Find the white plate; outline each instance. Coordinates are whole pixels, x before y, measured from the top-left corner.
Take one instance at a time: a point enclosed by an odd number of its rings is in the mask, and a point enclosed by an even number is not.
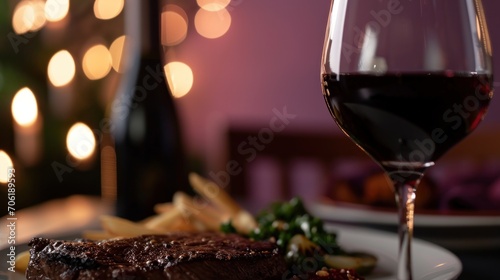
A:
[[[415,235],[420,238],[435,243],[448,249],[469,250],[500,248],[500,215],[482,215],[478,214],[462,215],[424,214],[420,213],[416,213],[415,218]],[[327,202],[316,202],[312,203],[308,203],[307,207],[312,214],[326,221],[373,227],[392,230],[396,230],[397,222],[397,213],[393,211],[382,210],[375,208],[345,205],[341,203]]]
[[[367,280],[396,280],[397,254],[397,235],[380,231],[357,227],[333,224],[327,224],[327,229],[337,233],[339,245],[349,251],[364,251],[375,255],[378,259],[377,267]],[[456,279],[461,272],[462,268],[461,263],[457,257],[448,251],[436,245],[416,239],[413,242],[413,252],[414,280],[445,280]],[[25,280],[24,275],[17,273],[5,272],[5,264],[0,264],[0,280],[2,275],[7,275],[9,280]],[[24,250],[28,247],[24,245],[20,249]],[[3,255],[4,251],[0,251]]]
[[[378,263],[376,268],[370,276],[365,279],[370,280],[396,280],[397,256],[397,249],[398,239],[397,235],[376,230],[332,224],[328,224],[328,229],[338,233],[338,241],[341,246],[347,250],[360,251],[364,251],[376,255],[378,259]],[[413,248],[413,268],[415,280],[448,280],[458,278],[462,270],[462,265],[460,261],[454,254],[443,248],[433,244],[418,239],[414,239],[412,244]]]
[[[342,222],[357,223],[365,223],[381,225],[396,225],[398,221],[396,211],[381,210],[377,208],[358,206],[348,206],[347,204],[331,202],[316,202],[307,204],[309,210],[315,215],[325,220]],[[422,213],[415,213],[415,227],[473,227],[496,226],[500,226],[500,213],[497,215],[481,215],[479,211],[476,215],[473,211],[469,214],[441,214],[437,212],[432,214]]]

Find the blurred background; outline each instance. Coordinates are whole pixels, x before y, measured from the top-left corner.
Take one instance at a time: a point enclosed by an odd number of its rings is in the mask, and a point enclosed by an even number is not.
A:
[[[176,107],[187,171],[197,171],[227,189],[251,210],[257,210],[273,201],[298,195],[309,201],[335,200],[358,205],[391,206],[395,203],[390,188],[376,165],[342,134],[328,112],[320,87],[320,62],[330,0],[162,0],[160,42],[172,99]],[[114,150],[106,149],[110,140],[107,135],[111,108],[126,74],[125,6],[129,0],[0,0],[0,171],[11,165],[16,169],[16,210],[35,206],[20,219],[19,240],[27,241],[33,234],[60,232],[69,225],[87,227],[101,212],[100,198],[112,203],[116,197],[116,156]],[[494,97],[485,120],[471,136],[454,148],[431,169],[419,189],[416,209],[493,212],[495,216],[486,216],[487,224],[468,228],[459,222],[458,227],[417,226],[416,235],[467,252],[459,256],[465,262],[464,279],[486,279],[491,267],[498,264],[498,248],[500,246],[498,222],[489,228],[488,217],[496,221],[500,210],[500,100]],[[483,0],[494,52],[500,50],[500,18],[495,13],[500,10],[500,1]],[[7,205],[7,174],[0,172],[0,205]],[[48,204],[42,212],[36,205],[53,200],[70,197],[62,203]],[[500,56],[494,56],[494,69],[500,69]],[[98,202],[81,199],[82,196],[97,198]],[[329,208],[325,217],[339,213]],[[469,254],[468,249],[477,248],[477,254]],[[390,230],[395,232],[396,215]],[[143,132],[141,126],[135,128],[136,134]],[[365,211],[360,217],[372,219]],[[473,218],[463,222],[483,221]],[[165,188],[178,188],[169,184]]]
[[[312,199],[328,192],[333,177],[317,172],[318,163],[307,159],[308,151],[324,160],[343,144],[332,142],[343,138],[324,104],[319,79],[321,53],[330,1],[282,0],[194,0],[164,2],[161,19],[162,31],[161,39],[169,81],[177,110],[188,168],[202,173],[230,190],[235,196],[262,204],[299,194]],[[108,170],[102,158],[103,127],[123,74],[122,64],[124,44],[124,5],[127,0],[104,0],[82,1],[56,0],[9,0],[0,2],[0,30],[2,34],[0,49],[0,167],[14,165],[17,178],[17,206],[22,208],[52,199],[77,194],[113,197],[113,190],[102,188],[113,184],[113,178],[101,176]],[[494,15],[500,8],[500,1],[483,0],[494,50],[500,49],[500,19]],[[494,98],[486,118],[477,131],[478,135],[497,134],[500,123],[500,101]],[[0,196],[6,197],[5,178],[0,177]],[[302,153],[305,160],[289,162],[294,152]],[[284,158],[291,171],[288,175],[280,175]],[[499,150],[498,145],[488,146],[481,141],[481,150]],[[277,161],[271,158],[275,149],[282,158]],[[495,69],[500,69],[500,59],[495,57]],[[355,166],[355,170],[372,170],[368,167]],[[341,150],[356,152],[350,146]]]

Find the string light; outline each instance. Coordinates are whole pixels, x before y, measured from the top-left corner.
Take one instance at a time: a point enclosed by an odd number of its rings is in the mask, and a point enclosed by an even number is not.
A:
[[[46,23],[44,3],[42,0],[23,0],[18,3],[15,8],[13,14],[12,21],[12,25],[15,33],[19,34],[23,34],[30,31],[36,31],[42,28]]]
[[[164,66],[165,73],[172,95],[176,98],[182,97],[188,93],[191,89],[193,85],[193,73],[191,69],[187,64],[180,62],[171,62]]]
[[[26,127],[34,124],[38,116],[38,111],[37,102],[35,96],[32,91],[28,87],[24,87],[17,92],[14,97],[12,102],[11,109],[13,117],[17,124]]]
[[[215,12],[204,10],[206,9],[199,9],[195,16],[195,27],[198,33],[203,36],[211,39],[218,38],[222,36],[229,30],[231,23],[231,16],[227,9],[223,9]]]
[[[226,8],[231,1],[232,0],[197,0],[197,3],[199,7],[205,10],[209,11],[213,11],[213,12],[222,10],[222,9]]]
[[[96,143],[94,135],[91,129],[84,123],[78,122],[73,125],[69,130],[67,134],[66,142],[67,148],[69,152],[74,158],[82,160],[87,158],[92,155],[96,147]]]
[[[161,39],[162,45],[167,46],[172,46],[180,44],[186,38],[188,30],[188,19],[186,14],[184,10],[178,6],[174,5],[167,5],[164,9],[161,15]]]
[[[13,168],[13,163],[11,159],[7,153],[5,151],[1,150],[0,151],[0,183],[7,183],[9,179],[9,173],[8,169],[10,168]]]
[[[55,22],[59,21],[65,18],[68,14],[70,5],[69,0],[48,0],[46,1],[44,10],[45,12],[45,16],[48,21]]]
[[[126,36],[122,35],[114,40],[110,46],[109,51],[111,56],[111,60],[112,68],[116,71],[120,73],[122,73],[124,69],[124,66],[122,60],[124,48],[126,40]]]
[[[75,74],[75,63],[73,58],[70,53],[66,50],[61,50],[55,54],[50,60],[48,66],[48,77],[50,81],[54,86],[59,87],[63,86],[67,84],[74,78]]]
[[[91,47],[85,53],[82,63],[82,67],[85,75],[91,80],[95,80],[100,79],[106,76],[109,72],[111,68],[112,60],[111,54],[107,48],[103,45],[99,44]]]
[[[119,15],[123,9],[124,5],[124,0],[96,0],[94,3],[94,12],[95,16],[99,19],[106,20],[112,19]],[[145,0],[140,0],[143,1]]]

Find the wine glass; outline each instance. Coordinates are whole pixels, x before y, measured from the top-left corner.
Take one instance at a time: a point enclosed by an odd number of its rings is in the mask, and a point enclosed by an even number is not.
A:
[[[331,7],[324,46],[321,69],[323,94],[329,110],[341,130],[381,166],[393,183],[399,217],[399,242],[398,279],[412,279],[411,245],[413,230],[414,208],[417,186],[425,171],[434,164],[439,157],[473,131],[483,119],[493,94],[492,87],[492,54],[487,27],[481,0],[382,0],[376,1],[354,0],[333,0]]]

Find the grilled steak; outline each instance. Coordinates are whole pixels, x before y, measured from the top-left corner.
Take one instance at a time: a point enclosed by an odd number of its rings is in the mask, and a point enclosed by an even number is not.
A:
[[[129,280],[136,279],[215,279],[219,280],[228,279],[234,280],[247,279],[280,279],[286,269],[284,258],[279,254],[276,245],[270,242],[252,241],[235,234],[207,233],[175,233],[163,235],[148,235],[132,238],[96,242],[83,240],[69,241],[61,241],[42,238],[35,238],[30,242],[31,250],[31,257],[26,275],[27,279],[125,279]]]

